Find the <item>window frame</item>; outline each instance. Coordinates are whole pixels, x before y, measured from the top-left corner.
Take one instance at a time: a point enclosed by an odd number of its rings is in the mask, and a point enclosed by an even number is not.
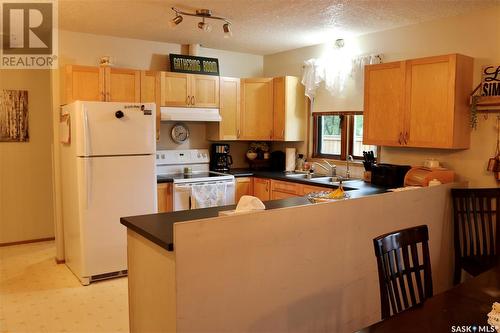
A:
[[[354,133],[354,115],[363,115],[363,112],[359,111],[329,111],[327,112],[316,112],[312,113],[313,119],[313,151],[312,158],[322,158],[338,160],[346,160],[348,155],[352,155],[355,160],[363,160],[363,156],[355,156],[353,155]],[[341,132],[341,155],[329,154],[321,154],[321,143],[319,131],[322,116],[341,116],[341,122],[340,126]],[[348,153],[346,148],[347,134],[349,134],[350,141]],[[347,133],[347,128],[349,128],[349,133]],[[350,126],[347,126],[348,122]]]

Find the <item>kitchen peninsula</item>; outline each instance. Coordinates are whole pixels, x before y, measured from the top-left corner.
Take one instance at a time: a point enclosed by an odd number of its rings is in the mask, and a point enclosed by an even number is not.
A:
[[[351,331],[367,326],[379,320],[378,276],[372,241],[377,235],[414,225],[425,224],[429,227],[433,277],[436,294],[452,286],[452,239],[449,194],[452,184],[399,192],[374,194],[331,203],[309,204],[304,197],[267,202],[265,211],[231,216],[217,216],[219,208],[122,218],[122,224],[128,227],[129,302],[131,332],[155,331],[170,332],[210,331],[214,332],[299,331],[318,330],[342,332]],[[172,245],[165,241],[170,227]]]

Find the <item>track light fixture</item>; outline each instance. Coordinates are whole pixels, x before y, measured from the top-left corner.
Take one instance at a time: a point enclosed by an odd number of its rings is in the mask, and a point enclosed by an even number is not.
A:
[[[177,15],[171,20],[170,24],[173,29],[175,27],[183,21],[183,17],[179,15]]]
[[[230,29],[230,24],[228,23],[224,23],[223,28],[224,34],[224,38],[228,38],[232,36],[232,31]]]
[[[205,22],[205,19],[211,19],[224,21],[223,28],[224,38],[228,38],[232,36],[231,28],[231,22],[227,19],[223,17],[213,16],[211,10],[207,9],[200,9],[195,11],[195,13],[185,12],[178,9],[172,6],[172,12],[173,10],[176,16],[171,20],[171,26],[175,27],[183,21],[183,15],[187,16],[200,17],[202,18],[202,21],[197,24],[198,28],[206,32],[209,32],[213,29],[209,22]]]

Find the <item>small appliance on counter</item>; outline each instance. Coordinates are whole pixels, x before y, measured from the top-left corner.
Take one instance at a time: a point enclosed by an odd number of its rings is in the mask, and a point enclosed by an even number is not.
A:
[[[285,171],[286,165],[286,156],[284,152],[282,151],[273,151],[270,156],[270,167],[272,171],[281,171],[279,172]]]
[[[410,169],[407,173],[404,180],[404,186],[429,186],[429,183],[434,180],[438,181],[443,184],[446,183],[450,183],[454,181],[455,176],[454,172],[445,168],[438,167],[436,168],[431,168],[423,166],[417,166]]]
[[[406,173],[412,168],[408,165],[382,164],[373,164],[371,172],[371,183],[374,185],[386,187],[391,188],[395,188],[402,187],[404,183]]]
[[[210,170],[212,171],[221,172],[225,173],[230,171],[230,167],[233,163],[232,156],[228,153],[230,152],[230,148],[229,144],[222,144],[216,143],[212,145],[211,149]]]

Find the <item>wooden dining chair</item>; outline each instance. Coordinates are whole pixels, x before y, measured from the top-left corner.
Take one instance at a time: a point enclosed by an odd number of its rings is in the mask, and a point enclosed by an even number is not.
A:
[[[426,299],[433,296],[433,291],[430,258],[428,243],[428,229],[426,225],[422,225],[393,232],[379,236],[373,240],[378,269],[381,304],[381,311],[382,319],[385,319],[406,309],[421,303]]]
[[[498,212],[500,203],[500,188],[487,188],[477,189],[470,188],[466,189],[452,189],[454,230],[455,265],[454,278],[454,284],[458,284],[461,280],[462,269],[473,276],[476,276],[485,271],[493,267],[499,262],[500,254],[500,231],[499,216]]]

